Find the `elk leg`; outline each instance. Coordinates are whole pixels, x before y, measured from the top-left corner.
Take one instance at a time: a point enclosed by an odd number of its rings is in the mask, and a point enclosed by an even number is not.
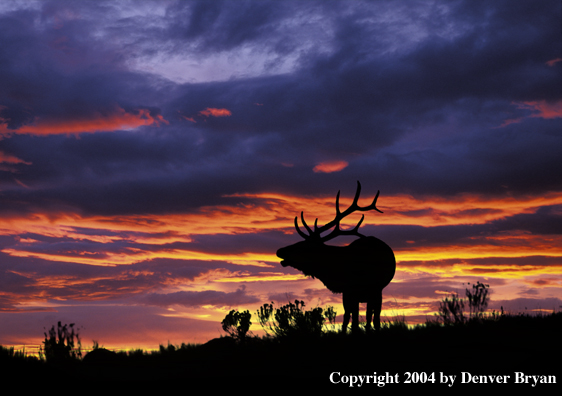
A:
[[[351,313],[352,329],[352,333],[357,331],[359,327],[359,305],[357,296],[355,294],[343,293],[342,301],[343,303],[345,313],[344,314],[344,323],[343,321],[344,328],[344,332],[347,328],[347,324],[349,323],[349,317]]]
[[[344,314],[343,319],[342,328],[342,332],[345,333],[346,333],[348,324],[349,322],[350,316],[349,312],[346,311]]]
[[[371,301],[368,301],[367,303],[366,322],[366,329],[369,330],[371,329],[371,322],[373,314],[373,307]]]
[[[343,321],[342,326],[342,333],[346,333],[350,318],[350,314],[352,310],[352,306],[350,306],[350,303],[347,298],[345,294],[343,294],[342,299],[342,301],[344,309]]]
[[[359,327],[359,305],[358,300],[355,295],[351,295],[344,293],[342,298],[342,302],[344,307],[344,317],[342,327],[342,331],[346,332],[349,321],[351,314],[352,328],[352,333],[357,331]]]
[[[376,330],[380,330],[380,316],[382,308],[382,289],[380,292],[376,293],[373,299],[372,304],[372,308],[374,313],[374,317],[373,324]]]
[[[359,327],[359,303],[355,302],[354,305],[352,313],[352,333],[356,333],[358,331]]]
[[[349,316],[350,316],[348,311],[345,311],[344,315],[343,313],[343,322],[341,326],[341,329],[343,333],[347,332],[347,326],[349,323]]]

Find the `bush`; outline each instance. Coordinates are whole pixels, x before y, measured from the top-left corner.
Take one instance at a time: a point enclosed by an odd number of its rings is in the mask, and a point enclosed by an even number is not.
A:
[[[481,320],[484,316],[484,312],[488,306],[489,298],[489,285],[478,282],[472,286],[472,290],[466,288],[465,292],[469,309],[469,318],[466,317],[464,312],[465,300],[459,298],[458,293],[452,293],[449,297],[442,300],[439,305],[439,312],[436,319],[446,325],[459,324],[463,324],[470,320]],[[491,316],[496,317],[495,313]],[[503,316],[503,307],[502,314]]]
[[[305,303],[302,301],[295,300],[295,303],[290,303],[274,310],[273,303],[269,304],[264,304],[257,313],[261,325],[268,335],[272,334],[278,337],[307,336],[319,336],[322,332],[323,324],[327,321],[333,324],[335,323],[336,312],[330,305],[325,311],[321,308],[317,307],[309,311],[304,311]]]
[[[81,348],[81,342],[78,331],[74,332],[74,323],[62,326],[59,320],[56,331],[54,324],[49,331],[44,333],[45,339],[43,343],[44,347],[40,349],[40,355],[45,357],[48,362],[56,362],[58,363],[78,359],[82,357]]]
[[[241,313],[236,310],[231,310],[225,317],[221,323],[223,330],[227,333],[233,338],[243,343],[251,325],[251,314],[247,310]]]
[[[466,288],[466,294],[468,301],[470,312],[470,319],[482,319],[485,311],[488,305],[488,301],[489,285],[487,285],[477,282],[477,284],[473,284],[472,291]]]
[[[459,324],[465,323],[466,319],[464,315],[464,301],[459,298],[458,294],[454,293],[448,298],[444,298],[440,303],[439,307],[438,320],[442,321],[442,323],[446,325]]]

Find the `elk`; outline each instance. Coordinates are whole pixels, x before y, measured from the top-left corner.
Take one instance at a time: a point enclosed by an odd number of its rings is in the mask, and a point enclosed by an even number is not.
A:
[[[392,280],[395,274],[396,264],[393,251],[386,243],[374,237],[361,235],[358,230],[364,219],[364,215],[352,230],[341,230],[340,221],[353,212],[374,210],[383,213],[375,206],[381,191],[378,191],[372,203],[364,208],[358,205],[361,186],[358,180],[355,197],[350,207],[341,213],[339,206],[339,190],[336,197],[336,215],[334,219],[323,226],[318,227],[316,218],[313,231],[305,221],[303,212],[301,212],[301,221],[309,235],[299,228],[297,215],[294,221],[297,232],[304,240],[278,250],[276,255],[282,259],[281,265],[296,268],[306,275],[319,279],[332,293],[342,293],[344,312],[342,331],[346,332],[350,317],[352,315],[352,332],[358,330],[359,303],[367,303],[367,329],[371,329],[371,320],[374,314],[374,328],[380,330],[380,314],[382,306],[382,291]],[[342,235],[350,235],[360,237],[346,246],[327,245],[324,243]],[[323,237],[321,234],[331,229],[335,228],[328,234]]]

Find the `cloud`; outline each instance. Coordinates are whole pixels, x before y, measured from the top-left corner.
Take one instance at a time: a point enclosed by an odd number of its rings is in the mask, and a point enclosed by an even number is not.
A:
[[[14,129],[8,129],[6,123],[0,125],[0,133],[7,134],[11,133],[24,134],[30,134],[43,136],[57,134],[73,134],[103,132],[134,129],[141,126],[152,125],[160,126],[162,124],[170,124],[160,115],[153,116],[148,109],[139,109],[134,112],[130,113],[119,107],[118,107],[108,115],[97,113],[83,119],[69,120],[62,120],[36,119],[31,125],[24,125]]]
[[[31,162],[27,162],[9,154],[5,154],[4,152],[0,151],[0,163],[18,164],[21,163],[28,165],[29,165],[33,164]]]
[[[216,117],[220,117],[231,116],[232,114],[230,110],[223,108],[206,108],[206,109],[199,112],[201,114],[207,117],[211,116]]]
[[[188,121],[195,123],[197,123],[197,121],[192,117],[188,117],[181,114],[180,113],[180,117]]]
[[[344,169],[349,165],[348,162],[344,161],[332,161],[328,162],[324,162],[317,165],[312,169],[316,173],[327,173],[338,172]]]
[[[534,101],[517,103],[513,103],[519,109],[532,111],[533,113],[529,115],[505,120],[499,127],[504,127],[515,123],[519,123],[529,117],[547,119],[562,118],[562,101],[550,103],[546,101],[542,100],[543,101]]]
[[[546,62],[547,65],[552,67],[553,66],[557,63],[560,62],[562,62],[562,58],[557,58],[550,60]]]
[[[167,294],[153,293],[148,294],[141,300],[148,305],[154,305],[166,307],[176,305],[188,307],[199,307],[207,305],[211,305],[217,307],[232,307],[242,305],[258,303],[260,300],[254,296],[247,294],[245,286],[241,286],[234,292],[224,292],[212,290],[200,291],[181,291]]]
[[[562,118],[562,100],[554,103],[549,103],[543,100],[539,101],[525,102],[517,104],[518,107],[522,109],[528,109],[533,111],[538,112],[531,115],[531,117],[535,117],[547,119]]]

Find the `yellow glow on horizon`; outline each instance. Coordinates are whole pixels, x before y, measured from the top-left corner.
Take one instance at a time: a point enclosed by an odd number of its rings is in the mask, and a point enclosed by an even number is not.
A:
[[[540,249],[534,249],[531,247],[523,247],[514,251],[512,246],[481,245],[470,247],[455,247],[457,246],[431,248],[425,247],[417,251],[401,251],[395,252],[396,262],[405,261],[435,261],[453,259],[464,260],[480,258],[497,258],[501,257],[514,258],[536,256],[562,257],[562,248],[557,246],[543,247]]]
[[[100,254],[101,258],[88,257],[89,252],[78,253],[74,253],[70,255],[43,253],[12,249],[4,249],[0,251],[15,257],[27,257],[38,258],[50,261],[56,261],[101,266],[105,266],[128,265],[157,258],[165,258],[189,260],[214,261],[224,261],[239,265],[244,265],[268,268],[274,267],[266,262],[274,262],[279,260],[274,255],[252,254],[254,253],[230,254],[215,254],[182,250],[178,249],[152,252],[139,250],[133,251],[117,254],[111,252],[107,252]]]
[[[194,314],[186,312],[176,312],[172,313],[162,313],[157,316],[179,318],[195,319],[202,320],[211,320],[209,319],[215,320],[215,318],[213,318],[211,314]]]
[[[422,273],[437,275],[442,279],[459,277],[460,276],[471,276],[469,277],[479,276],[491,278],[512,279],[521,280],[530,276],[553,275],[559,275],[562,271],[562,265],[554,266],[528,265],[499,265],[489,264],[485,265],[463,264],[456,264],[445,267],[425,266],[423,263],[415,266],[399,267],[398,272],[416,275]],[[398,282],[395,278],[392,282]]]
[[[273,281],[284,281],[305,280],[310,278],[302,274],[290,275],[280,274],[275,275],[252,276],[240,277],[231,277],[227,278],[217,279],[216,282],[235,282],[233,283],[242,282],[250,282]]]

